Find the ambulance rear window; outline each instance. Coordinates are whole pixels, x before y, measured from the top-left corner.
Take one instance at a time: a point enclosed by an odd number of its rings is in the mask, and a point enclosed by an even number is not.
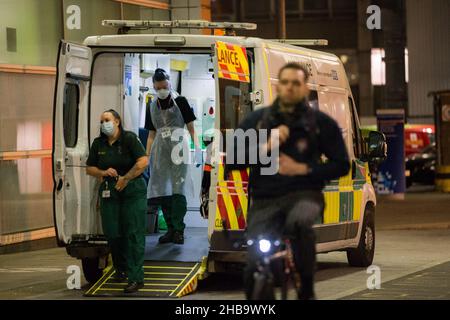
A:
[[[72,148],[76,146],[78,133],[78,125],[79,103],[79,88],[77,84],[70,83],[66,83],[64,88],[63,113],[63,123],[64,139],[66,147]]]
[[[250,98],[250,83],[236,81],[224,79],[220,79],[219,83],[220,89],[220,118],[221,122],[220,127],[222,129],[236,129],[240,123],[252,110],[252,104]]]

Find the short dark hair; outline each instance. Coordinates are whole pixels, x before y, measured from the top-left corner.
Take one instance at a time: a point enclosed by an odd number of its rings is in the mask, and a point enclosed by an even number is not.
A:
[[[308,82],[310,76],[309,71],[306,66],[300,63],[296,62],[290,62],[286,64],[279,70],[278,77],[279,80],[283,71],[287,69],[301,70],[304,74],[304,77],[305,83]]]

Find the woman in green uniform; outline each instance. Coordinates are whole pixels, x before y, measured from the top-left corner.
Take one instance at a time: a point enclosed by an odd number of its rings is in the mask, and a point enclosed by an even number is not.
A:
[[[101,184],[99,192],[103,232],[106,236],[110,247],[115,271],[115,279],[124,281],[128,276],[128,284],[124,290],[125,294],[135,292],[143,287],[144,274],[143,269],[145,242],[145,222],[147,210],[147,201],[146,197],[147,189],[146,184],[141,175],[149,163],[144,148],[137,135],[132,132],[123,130],[119,114],[113,110],[107,110],[101,116],[101,134],[93,141],[87,161],[87,174],[101,179]]]

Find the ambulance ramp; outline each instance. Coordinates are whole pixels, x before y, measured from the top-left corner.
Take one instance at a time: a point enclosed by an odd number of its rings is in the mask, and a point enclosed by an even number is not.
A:
[[[130,294],[126,294],[122,291],[126,286],[128,282],[114,279],[115,271],[113,267],[109,267],[102,276],[84,295],[90,297],[137,297],[148,298],[152,297],[171,298],[175,298],[183,296],[195,291],[198,281],[198,277],[204,270],[202,262],[152,261],[146,261],[144,265],[144,287],[135,293]]]
[[[203,257],[208,255],[209,249],[208,232],[207,227],[187,227],[184,232],[185,240],[183,245],[179,245],[171,243],[159,244],[157,239],[166,231],[161,231],[161,233],[146,235],[145,256],[145,260],[150,261],[167,261],[190,262],[197,262],[202,261]]]
[[[189,227],[185,229],[185,242],[182,246],[172,243],[159,244],[158,239],[163,233],[150,234],[146,236],[144,272],[144,288],[133,294],[123,294],[123,288],[127,285],[126,281],[121,282],[114,279],[115,270],[112,266],[106,269],[101,279],[90,288],[85,294],[85,296],[94,296],[98,297],[102,296],[131,297],[165,297],[174,298],[183,296],[196,290],[198,280],[203,279],[206,274],[206,265],[209,248],[209,244],[206,227]]]

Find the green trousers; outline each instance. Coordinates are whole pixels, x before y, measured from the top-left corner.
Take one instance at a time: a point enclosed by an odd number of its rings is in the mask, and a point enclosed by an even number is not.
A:
[[[169,232],[174,231],[184,232],[185,227],[184,218],[186,214],[187,210],[187,205],[186,196],[179,194],[172,194],[174,195],[152,198],[150,201],[151,204],[158,205],[160,206],[164,216]]]
[[[99,193],[103,232],[107,238],[111,251],[114,266],[117,271],[127,272],[128,278],[128,282],[143,282],[144,278],[144,273],[143,269],[145,246],[145,228],[147,216],[147,201],[146,196],[147,188],[143,178],[137,178],[130,181],[124,190],[120,192],[115,190],[115,181],[104,181],[101,185]],[[103,197],[103,190],[109,190],[111,197]]]

